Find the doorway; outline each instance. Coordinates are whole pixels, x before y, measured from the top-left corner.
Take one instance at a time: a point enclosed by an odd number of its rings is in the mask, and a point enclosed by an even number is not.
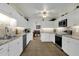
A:
[[[40,39],[41,34],[40,36],[40,30],[34,30],[33,33],[33,38],[34,40],[39,39]]]

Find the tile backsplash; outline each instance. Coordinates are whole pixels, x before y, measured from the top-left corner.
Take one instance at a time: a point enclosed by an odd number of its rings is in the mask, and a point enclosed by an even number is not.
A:
[[[64,31],[68,28],[62,27],[58,27],[60,28],[56,28],[56,33],[63,33],[63,31]]]
[[[72,31],[72,35],[77,36],[79,36],[79,29],[73,29]]]
[[[73,26],[72,29],[72,35],[77,36],[79,36],[79,26]]]

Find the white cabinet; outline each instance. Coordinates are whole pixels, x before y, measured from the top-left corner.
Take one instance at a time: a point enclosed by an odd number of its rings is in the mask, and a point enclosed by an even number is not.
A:
[[[62,41],[62,48],[68,55],[73,56],[79,56],[79,40],[74,39],[67,37],[63,36]]]
[[[30,41],[31,39],[32,41],[33,35],[32,33],[27,33],[27,37],[26,44],[28,45]]]
[[[8,56],[8,44],[3,44],[5,45],[1,45],[0,48],[0,56]]]
[[[41,41],[44,42],[54,42],[55,44],[55,34],[51,33],[41,33]]]
[[[44,42],[50,42],[50,38],[49,33],[41,33],[41,41]]]
[[[27,23],[25,22],[28,22],[24,19],[23,15],[22,17],[10,3],[10,5],[6,4],[0,4],[0,13],[1,13],[8,16],[17,20],[17,26],[26,27]]]
[[[70,46],[70,52],[71,50],[70,55],[75,56],[79,56],[79,40],[72,39],[69,44]]]
[[[69,53],[68,45],[69,41],[68,43],[68,38],[66,37],[62,37],[62,48],[69,56],[68,52]]]
[[[17,44],[17,40],[15,40],[9,43],[9,56],[16,56],[17,52],[17,46],[18,48]]]
[[[18,56],[22,53],[23,49],[23,41],[22,37],[19,37],[17,40],[17,54]]]
[[[55,43],[55,34],[50,33],[50,41],[54,43]]]
[[[79,15],[78,17],[79,13],[79,9],[77,9],[75,10],[69,14],[67,16],[68,22],[68,26],[79,25]]]
[[[23,46],[22,37],[20,37],[18,38],[13,41],[9,43],[9,56],[19,56],[23,50]]]

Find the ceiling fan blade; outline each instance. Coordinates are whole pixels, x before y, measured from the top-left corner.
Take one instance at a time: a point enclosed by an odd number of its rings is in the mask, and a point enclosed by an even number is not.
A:
[[[37,15],[40,15],[40,12],[37,12],[28,17],[31,18]]]

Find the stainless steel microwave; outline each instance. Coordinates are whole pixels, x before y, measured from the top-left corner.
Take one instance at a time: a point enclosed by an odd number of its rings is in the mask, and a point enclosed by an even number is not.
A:
[[[58,26],[61,27],[67,27],[67,19],[65,19],[61,21],[60,20]]]

